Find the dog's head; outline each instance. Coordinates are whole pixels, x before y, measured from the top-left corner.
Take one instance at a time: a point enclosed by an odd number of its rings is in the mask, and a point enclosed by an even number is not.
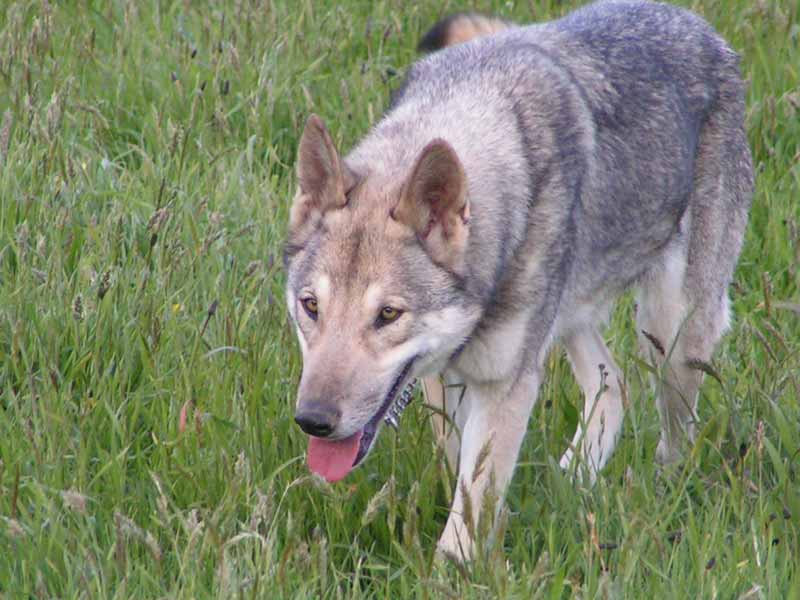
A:
[[[289,313],[295,324],[303,356],[303,370],[297,398],[296,421],[311,437],[308,457],[310,468],[331,481],[339,480],[364,459],[372,447],[387,411],[411,378],[440,369],[466,339],[477,321],[479,310],[464,291],[463,274],[469,227],[469,212],[464,171],[453,149],[443,140],[432,140],[400,174],[388,174],[361,168],[356,172],[340,157],[321,119],[311,116],[300,140],[297,165],[298,189],[292,205],[285,258],[288,275],[287,300]]]

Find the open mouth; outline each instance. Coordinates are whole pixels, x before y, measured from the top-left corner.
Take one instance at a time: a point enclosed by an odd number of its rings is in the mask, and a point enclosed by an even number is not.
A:
[[[361,430],[346,438],[339,440],[329,440],[312,436],[309,441],[308,454],[309,468],[330,482],[338,481],[344,477],[367,456],[375,441],[382,421],[396,428],[398,418],[410,401],[416,381],[406,383],[414,361],[412,357],[398,375],[385,397],[379,409]]]

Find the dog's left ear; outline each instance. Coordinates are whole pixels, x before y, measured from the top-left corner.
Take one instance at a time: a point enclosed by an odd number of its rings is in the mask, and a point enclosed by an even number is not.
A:
[[[443,139],[434,139],[422,150],[409,177],[402,189],[399,202],[392,212],[393,219],[410,227],[417,235],[434,261],[456,272],[462,269],[468,234],[469,211],[466,177],[460,161],[453,148]]]
[[[330,210],[343,207],[347,202],[347,194],[356,183],[356,177],[341,159],[323,122],[317,115],[312,114],[306,124],[299,145],[297,163],[297,174],[299,189],[292,206],[290,218],[290,230],[296,231],[314,215],[321,215]]]

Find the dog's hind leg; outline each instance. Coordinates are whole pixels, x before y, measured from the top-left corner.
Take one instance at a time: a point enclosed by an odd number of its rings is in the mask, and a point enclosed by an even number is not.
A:
[[[637,318],[641,347],[660,368],[661,380],[657,382],[657,403],[661,417],[662,431],[656,454],[658,460],[667,463],[681,459],[682,447],[694,441],[698,390],[702,380],[702,372],[697,368],[710,360],[714,349],[730,322],[728,289],[742,244],[753,187],[753,174],[750,154],[743,127],[744,105],[740,82],[733,78],[725,83],[715,108],[702,129],[696,158],[694,183],[689,202],[678,232],[665,250],[662,261],[643,279]]]
[[[693,442],[697,391],[702,373],[687,366],[688,350],[686,346],[686,337],[692,305],[684,290],[688,244],[685,230],[689,220],[688,215],[681,224],[682,229],[666,250],[661,263],[643,278],[637,306],[637,332],[642,353],[659,372],[661,376],[652,378],[656,388],[656,402],[661,417],[662,431],[656,458],[661,462],[673,462],[681,457],[680,446],[685,442]],[[727,325],[727,303],[725,298],[721,307],[703,329],[708,330],[710,324],[715,331],[707,331],[708,337],[700,354],[696,358],[708,359],[715,343]]]
[[[575,452],[580,453],[588,469],[589,478],[593,481],[597,473],[604,465],[614,449],[623,421],[623,408],[621,392],[622,376],[597,328],[589,325],[571,332],[562,339],[572,366],[573,372],[585,395],[585,402],[582,419],[577,429],[572,443],[562,457],[560,462],[561,468],[568,469],[573,461]]]

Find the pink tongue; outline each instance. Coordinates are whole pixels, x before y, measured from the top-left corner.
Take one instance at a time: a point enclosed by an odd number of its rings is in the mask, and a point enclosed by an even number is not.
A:
[[[341,440],[332,441],[310,436],[307,459],[309,467],[312,471],[320,475],[329,482],[335,482],[345,477],[351,470],[359,448],[359,443],[363,432],[359,432],[349,437]]]

